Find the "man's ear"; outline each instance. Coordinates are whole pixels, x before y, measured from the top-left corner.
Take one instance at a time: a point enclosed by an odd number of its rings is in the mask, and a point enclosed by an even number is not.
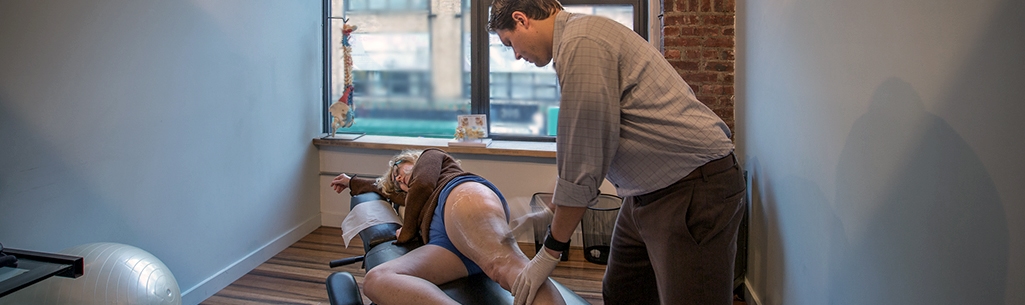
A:
[[[511,18],[514,20],[514,24],[519,24],[526,27],[529,23],[529,18],[523,12],[519,11],[516,11],[511,14]]]

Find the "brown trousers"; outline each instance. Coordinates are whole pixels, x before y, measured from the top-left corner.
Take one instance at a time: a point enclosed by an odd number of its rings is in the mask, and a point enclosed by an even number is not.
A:
[[[674,184],[652,193],[625,198],[614,229],[609,259],[603,283],[604,304],[698,304],[703,305],[732,304],[733,280],[737,233],[745,209],[746,183],[732,153],[724,158],[709,162]]]

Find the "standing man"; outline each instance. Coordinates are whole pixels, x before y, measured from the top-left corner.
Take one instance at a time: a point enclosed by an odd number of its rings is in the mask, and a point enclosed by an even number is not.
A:
[[[489,28],[520,58],[541,67],[552,61],[561,87],[557,140],[557,162],[558,178],[553,200],[557,208],[543,248],[517,278],[512,290],[517,304],[531,303],[538,287],[550,275],[587,207],[596,203],[600,186],[607,177],[624,201],[614,229],[609,260],[603,284],[603,295],[605,304],[731,304],[737,231],[745,209],[746,185],[734,156],[730,130],[722,120],[696,98],[692,90],[658,50],[630,29],[608,18],[565,12],[558,0],[493,0]]]

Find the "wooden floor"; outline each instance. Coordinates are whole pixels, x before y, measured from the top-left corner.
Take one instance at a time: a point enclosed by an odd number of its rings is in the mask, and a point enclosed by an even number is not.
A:
[[[201,303],[202,304],[329,304],[325,283],[325,279],[333,272],[346,271],[354,275],[361,288],[364,273],[359,263],[332,269],[327,264],[332,260],[363,254],[362,243],[357,235],[350,243],[350,247],[344,247],[340,229],[332,227],[321,227]],[[561,262],[553,273],[551,277],[576,293],[592,304],[603,304],[601,297],[601,282],[605,266],[586,262],[578,248],[576,251],[571,250],[569,261]],[[529,250],[524,253],[532,253],[533,245],[529,245]],[[371,302],[364,297],[364,305]]]

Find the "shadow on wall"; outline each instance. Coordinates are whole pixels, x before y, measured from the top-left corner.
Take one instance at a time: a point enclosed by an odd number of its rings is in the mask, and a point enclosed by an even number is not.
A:
[[[749,225],[748,265],[755,268],[749,268],[744,276],[754,283],[765,283],[764,292],[771,292],[782,291],[777,283],[782,282],[782,275],[785,268],[782,261],[782,248],[780,240],[779,228],[770,226],[779,224],[779,215],[776,204],[768,204],[774,200],[767,198],[772,194],[763,194],[763,190],[771,190],[771,186],[763,185],[769,180],[761,179],[763,168],[758,157],[754,157],[746,161],[746,165],[750,179],[749,193],[750,211],[748,211],[750,221]],[[757,266],[764,266],[764,270],[757,268]],[[758,245],[758,241],[765,244]],[[770,260],[774,263],[766,263]]]
[[[847,238],[839,218],[819,183],[792,174],[784,178],[771,181],[763,179],[751,181],[751,197],[764,204],[752,205],[751,226],[752,240],[764,241],[765,248],[749,257],[757,265],[766,267],[757,274],[747,274],[758,283],[764,283],[766,295],[759,296],[765,304],[786,304],[793,301],[797,295],[806,304],[829,304],[829,295],[824,286],[830,279],[829,267],[843,262],[835,254],[845,252],[848,245]],[[762,171],[758,158],[752,158],[749,163],[752,171]],[[788,272],[800,272],[800,274],[788,274]]]
[[[835,261],[829,265],[829,298],[833,304],[1003,304],[1005,295],[1009,242],[1009,235],[1005,212],[992,178],[970,145],[943,119],[927,112],[919,95],[910,84],[892,77],[877,88],[867,113],[855,121],[839,158],[836,181],[836,209],[851,244],[843,248],[833,248]]]

